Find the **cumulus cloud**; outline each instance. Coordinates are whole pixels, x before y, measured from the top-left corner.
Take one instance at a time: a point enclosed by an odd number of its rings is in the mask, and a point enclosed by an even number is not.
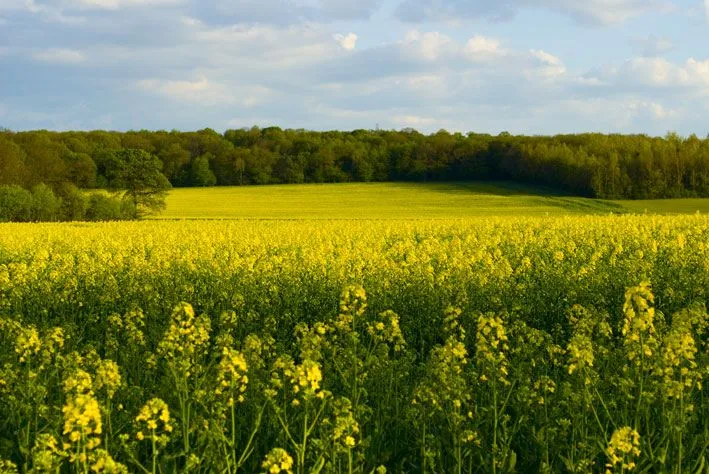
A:
[[[680,90],[684,92],[697,92],[709,94],[709,60],[697,60],[689,57],[684,64],[676,64],[662,58],[653,58],[639,57],[628,60],[620,66],[613,66],[604,68],[591,74],[590,77],[595,77],[599,82],[620,87],[641,87],[660,88],[672,90]]]
[[[350,33],[346,35],[338,34],[334,35],[334,38],[343,49],[350,51],[354,50],[356,48],[356,44],[358,40],[358,34]]]
[[[410,52],[427,60],[436,60],[449,53],[453,53],[456,48],[454,41],[448,36],[439,32],[426,32],[422,33],[416,30],[409,31],[401,44],[403,45],[405,50]]]
[[[396,10],[396,14],[401,20],[413,22],[438,21],[453,21],[463,18],[486,18],[495,21],[507,20],[515,16],[523,8],[543,8],[564,14],[579,22],[586,24],[607,25],[621,23],[629,19],[654,10],[671,8],[669,3],[656,0],[511,0],[504,1],[493,0],[404,0]]]
[[[182,80],[148,79],[139,80],[136,85],[140,90],[159,94],[175,101],[195,103],[207,106],[228,105],[238,105],[246,107],[252,107],[266,100],[270,93],[269,89],[260,85],[237,86],[229,85],[207,79],[203,74],[195,80]]]
[[[357,38],[362,24],[346,20],[370,18],[385,0],[216,0],[198,3],[194,0],[0,0],[0,16],[6,19],[0,60],[12,79],[6,97],[24,97],[38,89],[39,71],[54,73],[61,92],[61,107],[83,100],[92,106],[82,112],[83,122],[94,126],[102,114],[111,111],[113,128],[222,128],[256,123],[309,128],[414,127],[428,132],[440,129],[542,133],[586,130],[663,132],[667,129],[685,130],[705,121],[709,108],[709,61],[697,56],[681,62],[661,58],[672,44],[661,36],[646,36],[632,42],[638,56],[622,63],[622,48],[608,52],[609,64],[593,68],[591,55],[564,62],[575,43],[574,32],[559,28],[560,41],[573,42],[556,51],[544,38],[515,36],[506,25],[496,31],[494,25],[475,32],[475,22],[466,22],[467,30],[451,28],[448,24],[411,25],[402,32],[387,18],[376,16],[377,25],[393,25],[385,34],[369,29],[366,43]],[[659,7],[659,3],[626,0],[590,0],[584,3],[561,0],[396,0],[392,3],[426,7],[408,14],[417,21],[482,18],[502,20],[525,8],[549,9],[548,21],[562,13],[584,23],[613,24]],[[34,104],[11,102],[6,127],[35,127],[44,124],[53,128],[53,119],[13,112],[20,110],[50,111],[45,95],[34,94]],[[81,65],[82,75],[61,74],[66,64]],[[26,61],[43,62],[41,69]],[[579,35],[588,39],[596,32]]]
[[[82,62],[86,59],[83,53],[76,50],[60,48],[51,48],[46,50],[36,52],[31,56],[37,61],[52,63],[77,64]]]
[[[502,48],[499,40],[477,35],[468,40],[464,48],[464,52],[467,57],[474,60],[477,59],[487,59],[491,57],[506,55],[506,51]]]
[[[536,74],[547,79],[552,79],[562,77],[566,75],[567,71],[561,59],[542,50],[535,50],[533,49],[528,52],[532,57],[538,61],[538,67],[527,69],[528,73]]]

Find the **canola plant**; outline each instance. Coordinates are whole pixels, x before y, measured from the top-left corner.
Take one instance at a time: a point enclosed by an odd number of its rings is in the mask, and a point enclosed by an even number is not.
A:
[[[148,472],[385,473],[634,472],[705,473],[709,454],[709,398],[704,382],[709,375],[709,319],[705,306],[709,282],[709,217],[636,216],[509,218],[403,221],[179,221],[84,224],[0,224],[0,472]]]

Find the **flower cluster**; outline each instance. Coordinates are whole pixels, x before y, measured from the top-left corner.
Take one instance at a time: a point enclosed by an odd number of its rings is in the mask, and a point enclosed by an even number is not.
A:
[[[367,298],[366,293],[363,287],[355,285],[350,285],[344,289],[341,295],[340,304],[340,312],[344,314],[349,314],[356,318],[361,316],[365,313],[367,306]]]
[[[262,464],[263,474],[292,474],[293,463],[293,459],[283,448],[274,448],[266,456]]]
[[[26,327],[21,327],[16,336],[15,343],[15,353],[19,355],[19,360],[21,363],[26,362],[36,356],[39,352],[41,348],[41,341],[37,329],[33,326],[28,326]]]
[[[161,443],[166,443],[169,438],[168,434],[173,431],[173,427],[170,422],[171,421],[169,409],[166,403],[162,400],[158,398],[153,398],[146,403],[141,409],[135,420],[138,426],[136,437],[139,441],[147,438],[152,439]],[[148,433],[146,437],[145,431]]]
[[[655,352],[657,345],[654,323],[655,315],[655,309],[650,305],[654,303],[654,296],[649,282],[642,282],[639,286],[627,288],[623,310],[624,318],[621,333],[624,337],[624,343],[626,347],[628,359],[639,366],[641,357],[651,357]]]
[[[228,396],[227,405],[232,407],[236,402],[240,403],[245,400],[244,396],[249,380],[247,375],[248,369],[247,361],[242,353],[227,347],[222,348],[222,355],[217,370],[218,374],[217,379],[217,387],[214,393],[218,396]]]
[[[508,363],[506,353],[509,349],[508,343],[508,339],[502,319],[498,316],[493,314],[480,315],[478,319],[476,345],[476,358],[480,367],[481,373],[480,377],[481,381],[487,381],[494,377],[504,385],[509,385],[508,374],[509,376]]]
[[[121,385],[122,381],[118,364],[111,360],[102,360],[98,362],[95,370],[94,387],[97,392],[104,391],[108,400],[113,398],[116,392]]]
[[[345,398],[337,398],[333,404],[333,417],[332,440],[336,447],[341,450],[345,450],[354,448],[358,441],[358,437],[360,430],[359,425],[355,419],[352,412],[352,405],[349,399]]]
[[[89,458],[90,469],[92,473],[103,474],[128,474],[129,471],[126,466],[114,460],[108,452],[102,449],[97,449],[92,452]]]
[[[211,326],[209,318],[205,316],[196,317],[191,305],[184,302],[177,305],[173,311],[170,324],[158,347],[158,352],[176,372],[187,378],[191,376],[196,368],[196,359],[205,352]]]
[[[699,370],[695,357],[697,353],[697,347],[690,331],[679,329],[672,329],[665,337],[663,341],[661,363],[658,371],[663,378],[663,390],[668,398],[680,399],[688,391],[694,387],[701,389],[702,374]]]
[[[397,352],[401,351],[405,346],[405,341],[399,324],[400,318],[394,311],[386,310],[378,315],[378,318],[374,321],[367,322],[367,331],[374,341],[388,344]]]
[[[94,449],[100,444],[102,431],[101,411],[98,402],[92,394],[85,393],[71,396],[67,401],[62,410],[64,417],[64,422],[63,433],[72,444],[85,444],[87,449]],[[81,458],[80,462],[85,463],[87,459]]]
[[[626,426],[615,430],[607,446],[606,453],[609,461],[607,465],[607,473],[610,473],[613,468],[617,466],[624,470],[632,470],[636,467],[635,458],[640,455],[640,437],[638,431]]]
[[[114,350],[118,350],[122,341],[132,346],[143,347],[145,344],[145,337],[144,333],[145,327],[145,315],[141,309],[136,308],[127,312],[122,316],[114,313],[108,317],[108,323],[111,330],[107,343],[109,349]]]
[[[571,375],[578,371],[583,373],[585,369],[593,367],[594,361],[593,343],[590,337],[584,334],[577,334],[579,333],[573,335],[567,347],[569,358],[568,373]],[[590,380],[586,378],[584,383],[589,384]]]
[[[321,361],[323,358],[323,351],[328,345],[327,336],[334,330],[328,325],[321,322],[317,322],[310,327],[307,324],[301,323],[296,326],[295,331],[298,341],[298,346],[300,350],[300,359],[305,360]]]
[[[36,437],[34,446],[31,452],[31,457],[34,471],[39,472],[54,472],[59,470],[62,463],[67,454],[58,444],[57,440],[53,435],[46,433],[42,433]]]

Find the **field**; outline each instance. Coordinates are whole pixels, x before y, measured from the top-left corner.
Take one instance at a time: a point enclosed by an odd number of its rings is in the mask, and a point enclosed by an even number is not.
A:
[[[547,189],[506,182],[491,183],[375,183],[253,186],[246,187],[180,188],[172,190],[167,201],[167,210],[157,217],[169,219],[422,219],[464,218],[490,215],[533,216],[576,214],[643,213],[678,214],[709,213],[709,199],[685,199],[618,201],[606,201],[553,194]]]
[[[32,472],[494,472],[706,472],[709,434],[708,367],[709,216],[693,215],[621,215],[625,205],[535,194],[532,190],[506,186],[424,185],[420,194],[408,185],[327,185],[317,195],[305,186],[172,191],[165,220],[98,224],[0,224],[0,458]]]

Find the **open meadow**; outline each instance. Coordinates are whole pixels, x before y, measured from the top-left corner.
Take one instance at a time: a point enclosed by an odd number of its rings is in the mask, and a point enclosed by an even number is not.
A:
[[[177,188],[169,192],[166,211],[156,216],[161,219],[442,219],[488,216],[536,216],[574,214],[644,214],[688,214],[709,212],[709,199],[619,200],[612,201],[563,195],[548,189],[510,182],[434,183],[403,183],[355,183],[202,188]]]
[[[708,208],[703,200],[682,207],[688,216],[630,215],[649,203],[610,202],[543,194],[525,187],[448,184],[343,184],[173,190],[161,220],[101,223],[0,224],[0,457],[32,472],[438,472],[611,472],[706,473],[709,437],[709,319],[705,307],[709,284],[709,217],[694,211]],[[666,200],[659,212],[671,210]]]

